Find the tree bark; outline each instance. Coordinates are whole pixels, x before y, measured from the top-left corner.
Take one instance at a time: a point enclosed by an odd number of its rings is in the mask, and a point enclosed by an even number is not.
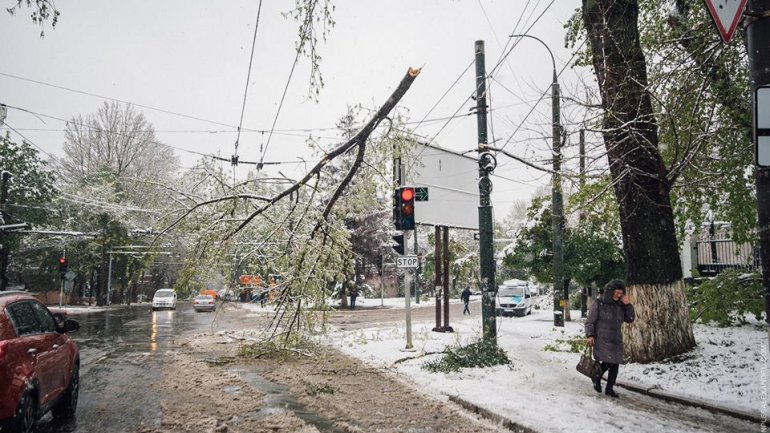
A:
[[[639,284],[628,287],[628,294],[633,304],[636,315],[636,321],[624,327],[624,358],[639,362],[652,362],[685,352],[694,346],[694,337],[690,323],[688,310],[684,293],[684,282],[680,280],[669,284]]]
[[[618,202],[629,288],[645,315],[637,313],[637,324],[629,328],[626,344],[626,351],[632,361],[649,362],[687,351],[695,345],[681,279],[682,275],[672,209],[669,197],[670,187],[665,166],[658,150],[657,125],[647,87],[646,62],[641,48],[637,24],[638,4],[636,0],[583,0],[583,18],[591,48],[592,59],[601,94],[603,111],[603,132],[616,198]],[[664,334],[666,338],[657,338],[658,332]]]

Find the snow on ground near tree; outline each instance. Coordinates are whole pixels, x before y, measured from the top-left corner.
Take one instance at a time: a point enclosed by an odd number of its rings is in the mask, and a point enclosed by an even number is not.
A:
[[[452,374],[431,373],[421,368],[425,361],[437,359],[439,355],[422,355],[427,352],[439,352],[448,346],[473,342],[479,339],[481,331],[480,303],[472,302],[473,317],[469,318],[449,317],[455,333],[437,333],[430,331],[435,323],[413,323],[413,344],[416,354],[404,351],[406,339],[405,325],[346,332],[330,336],[330,343],[347,353],[375,365],[392,369],[427,392],[438,396],[454,395],[538,431],[565,431],[583,427],[589,431],[614,431],[621,428],[637,431],[700,431],[712,415],[706,411],[702,426],[675,423],[660,415],[669,404],[620,388],[621,400],[616,400],[593,392],[590,381],[574,370],[580,354],[569,352],[568,338],[583,336],[583,322],[578,311],[571,312],[574,320],[561,329],[553,326],[552,311],[533,310],[531,316],[520,318],[498,318],[498,343],[508,354],[514,365],[482,369],[468,369]],[[648,364],[627,364],[620,367],[619,379],[659,386],[665,390],[709,401],[760,415],[768,411],[768,327],[764,322],[754,323],[741,327],[725,329],[695,324],[696,349],[673,360]],[[403,308],[404,299],[385,299],[385,307]],[[379,307],[381,299],[365,299],[362,305]],[[674,405],[671,415],[696,410]],[[409,356],[421,356],[413,361],[393,363]],[[555,346],[559,351],[544,351],[545,346]],[[426,302],[419,307],[432,307],[434,302]],[[660,416],[649,417],[650,409]]]

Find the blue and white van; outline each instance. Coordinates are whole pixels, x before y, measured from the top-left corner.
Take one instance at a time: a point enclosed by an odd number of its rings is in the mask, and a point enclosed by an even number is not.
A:
[[[498,286],[498,290],[496,300],[496,315],[501,316],[525,316],[531,313],[532,306],[531,295],[529,287],[529,282],[522,280],[513,279],[504,281],[502,285]]]

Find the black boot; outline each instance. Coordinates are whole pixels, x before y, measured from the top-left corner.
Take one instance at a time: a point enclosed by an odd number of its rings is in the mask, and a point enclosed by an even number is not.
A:
[[[601,393],[602,391],[601,384],[601,380],[600,378],[598,379],[593,379],[593,387],[595,391]]]
[[[619,396],[613,389],[609,388],[605,390],[605,394],[608,396],[615,398],[619,398]]]

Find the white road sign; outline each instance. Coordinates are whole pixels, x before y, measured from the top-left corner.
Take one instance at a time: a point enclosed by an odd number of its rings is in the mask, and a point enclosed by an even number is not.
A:
[[[405,255],[403,256],[398,256],[396,259],[396,264],[398,268],[416,268],[418,265],[418,259],[416,255]]]
[[[717,27],[724,42],[728,44],[731,39],[746,5],[747,0],[705,0],[710,13]]]

